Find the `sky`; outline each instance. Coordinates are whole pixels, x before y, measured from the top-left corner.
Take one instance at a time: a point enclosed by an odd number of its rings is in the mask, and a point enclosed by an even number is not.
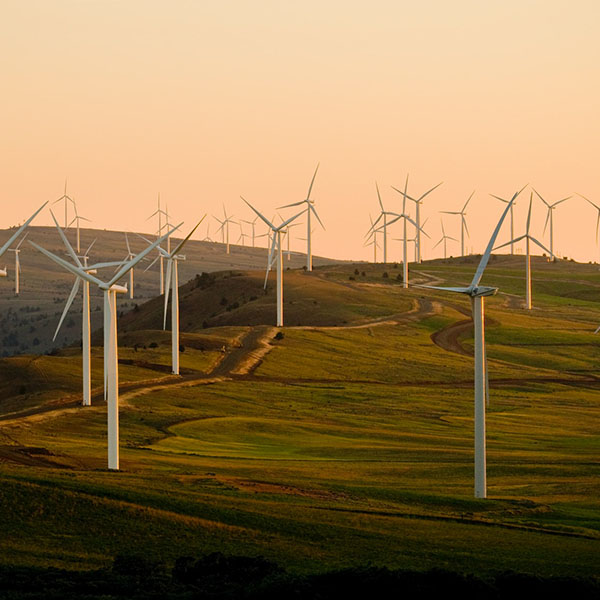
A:
[[[528,183],[551,202],[579,192],[600,206],[598,159],[600,147],[600,39],[597,34],[600,12],[598,0],[426,0],[419,2],[372,0],[240,1],[78,0],[0,0],[0,94],[2,228],[21,222],[43,202],[62,196],[65,179],[82,215],[98,228],[152,231],[146,218],[155,210],[158,193],[176,222],[185,221],[184,232],[207,212],[213,237],[224,207],[236,219],[253,219],[240,194],[271,218],[275,207],[304,199],[316,164],[321,163],[311,197],[326,229],[314,228],[314,253],[345,259],[371,259],[372,249],[363,245],[370,217],[379,214],[375,185],[378,181],[386,210],[401,211],[402,199],[390,186],[402,187],[409,174],[408,194],[419,195],[443,180],[443,184],[424,201],[422,212],[430,239],[424,240],[424,258],[441,255],[439,210],[459,210],[475,189],[468,211],[469,248],[481,253],[503,208],[489,193],[507,197]],[[555,243],[556,254],[597,261],[596,210],[577,195],[555,209]],[[544,205],[534,196],[531,233],[548,246]],[[515,235],[523,233],[531,188],[525,189],[515,209]],[[459,218],[445,217],[446,234],[459,238]],[[390,260],[401,260],[401,243],[391,241]],[[201,240],[207,233],[203,223],[194,237]],[[35,224],[51,224],[47,213]],[[303,242],[292,240],[292,248],[301,249]],[[509,240],[506,226],[499,240]],[[390,236],[401,236],[400,226]],[[448,253],[459,253],[455,243]]]

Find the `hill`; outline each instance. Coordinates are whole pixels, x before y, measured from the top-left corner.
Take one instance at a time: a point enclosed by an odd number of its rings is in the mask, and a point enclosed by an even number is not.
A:
[[[120,318],[121,443],[122,472],[106,472],[106,408],[102,400],[102,355],[94,348],[93,406],[80,408],[77,350],[69,347],[53,356],[21,356],[0,360],[0,508],[12,517],[2,522],[0,540],[4,567],[56,567],[79,570],[108,568],[118,553],[173,565],[180,556],[202,557],[213,552],[263,557],[297,574],[367,565],[397,569],[443,569],[487,578],[507,570],[542,576],[599,577],[597,557],[600,546],[600,435],[600,340],[592,333],[600,322],[598,265],[534,262],[533,311],[522,310],[523,257],[498,256],[491,261],[484,283],[500,284],[502,292],[486,301],[486,334],[491,390],[488,414],[488,501],[473,499],[473,363],[469,300],[432,290],[400,287],[395,265],[344,264],[321,267],[311,273],[285,271],[286,328],[275,329],[272,291],[262,292],[263,274],[233,270],[197,277],[182,286],[182,376],[169,375],[169,332],[162,332],[162,300],[154,299]],[[460,285],[469,281],[478,257],[426,262],[411,269],[414,282]]]
[[[73,283],[73,277],[38,252],[25,241],[21,248],[21,291],[18,297],[14,293],[14,258],[10,251],[3,256],[10,276],[0,281],[0,357],[29,352],[42,353],[77,342],[81,337],[81,297],[76,299],[56,341],[51,341]],[[265,269],[268,250],[231,244],[230,254],[226,254],[224,244],[191,240],[184,246],[186,260],[179,263],[180,281],[184,283],[198,274],[229,269]],[[82,252],[96,239],[90,255],[90,264],[102,261],[119,261],[125,258],[127,251],[124,232],[89,229],[80,229]],[[134,271],[134,300],[127,295],[118,295],[119,312],[125,312],[159,294],[159,266],[157,262],[148,272],[143,271],[151,264],[149,259]],[[28,239],[61,256],[66,252],[55,228],[34,226],[28,229]],[[93,329],[102,327],[102,295],[91,287],[91,316]],[[292,252],[286,263],[295,268],[301,268],[305,260],[305,255]],[[130,245],[134,253],[142,250],[147,244],[135,234],[129,234]],[[335,261],[316,256],[314,260],[315,264],[330,264]],[[0,244],[11,235],[10,230],[0,230]],[[66,234],[75,246],[75,231],[71,228]],[[114,270],[107,269],[105,274],[110,275]],[[181,238],[174,237],[173,244]]]

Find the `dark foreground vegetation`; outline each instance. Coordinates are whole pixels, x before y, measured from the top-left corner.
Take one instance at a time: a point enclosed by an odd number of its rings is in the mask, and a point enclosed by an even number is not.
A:
[[[232,556],[214,553],[199,559],[184,557],[177,560],[173,568],[138,557],[116,556],[111,568],[77,572],[64,570],[5,567],[0,567],[0,597],[5,600],[20,599],[55,599],[76,598],[109,600],[115,598],[142,599],[274,599],[321,600],[343,598],[403,598],[458,597],[463,600],[488,598],[492,599],[541,598],[545,600],[572,597],[584,600],[600,597],[600,581],[595,578],[543,578],[508,571],[486,579],[442,570],[432,570],[425,572],[398,570],[369,566],[309,575],[296,575],[263,558]]]

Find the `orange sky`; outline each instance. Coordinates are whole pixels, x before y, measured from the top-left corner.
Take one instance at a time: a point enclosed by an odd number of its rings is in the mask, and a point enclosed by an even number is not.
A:
[[[176,220],[186,220],[186,228],[205,212],[219,214],[222,201],[235,217],[251,217],[238,198],[241,194],[269,214],[275,206],[303,199],[316,162],[322,162],[313,195],[328,231],[315,233],[314,252],[345,258],[371,258],[371,250],[362,246],[369,213],[377,214],[374,180],[379,182],[387,206],[398,211],[400,198],[389,186],[401,187],[408,171],[411,178],[409,193],[418,194],[442,180],[445,184],[425,202],[424,216],[431,216],[427,229],[433,240],[425,244],[425,257],[440,235],[438,209],[458,209],[474,188],[477,192],[469,208],[470,246],[481,252],[502,207],[487,194],[508,195],[529,181],[552,201],[579,191],[600,205],[597,161],[600,141],[599,40],[600,4],[595,0],[422,1],[231,1],[79,0],[3,0],[0,6],[1,116],[2,141],[0,159],[3,200],[2,227],[21,221],[43,201],[61,196],[65,176],[81,213],[101,228],[148,230],[144,219],[154,208],[159,190]],[[581,260],[597,259],[594,210],[578,198],[556,210],[555,249]],[[535,203],[533,232],[541,237],[545,214],[540,201]],[[517,234],[522,227],[527,202],[519,202]],[[458,237],[458,220],[448,220],[447,233]],[[390,249],[391,259],[400,259],[400,246]]]

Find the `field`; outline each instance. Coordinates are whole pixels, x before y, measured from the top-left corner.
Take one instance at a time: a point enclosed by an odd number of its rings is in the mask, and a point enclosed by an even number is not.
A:
[[[172,563],[180,556],[201,556],[212,552],[265,557],[299,574],[366,565],[419,570],[437,567],[481,576],[511,570],[543,576],[600,576],[597,557],[600,550],[600,339],[592,334],[600,321],[600,274],[596,265],[534,261],[533,311],[522,310],[523,258],[493,257],[483,283],[501,286],[501,293],[486,302],[486,327],[491,395],[487,419],[489,500],[473,499],[473,358],[469,300],[422,288],[403,289],[397,279],[398,266],[373,264],[322,266],[313,273],[286,271],[285,295],[286,327],[275,338],[273,280],[264,294],[261,272],[222,273],[209,280],[193,279],[181,288],[182,377],[169,375],[169,336],[161,328],[161,299],[152,300],[120,318],[121,472],[106,471],[106,408],[102,398],[102,352],[94,347],[93,407],[80,408],[80,366],[76,347],[48,356],[17,356],[0,361],[0,492],[2,565],[86,570],[109,565],[116,554],[131,554]],[[411,277],[419,283],[467,283],[478,262],[475,258],[425,262],[412,270]]]

